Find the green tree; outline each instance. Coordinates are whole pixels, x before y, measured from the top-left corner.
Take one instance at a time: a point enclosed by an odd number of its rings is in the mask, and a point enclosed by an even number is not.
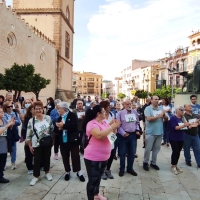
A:
[[[110,94],[111,93],[105,92],[102,93],[102,98],[108,98]]]
[[[41,78],[41,74],[34,74],[31,79],[30,82],[31,80],[31,92],[33,92],[36,96],[36,100],[38,100],[39,96],[39,94],[41,90],[42,89],[46,88],[47,85],[50,84],[51,80],[43,78],[42,76]]]
[[[21,66],[15,63],[14,64],[10,69],[5,69],[5,74],[3,78],[3,88],[7,90],[8,91],[13,91],[14,89],[14,101],[18,99],[21,93],[21,91],[29,92],[31,91],[31,87],[30,80],[33,75],[35,70],[33,65],[29,64],[25,65],[27,64],[21,65]]]
[[[5,89],[4,84],[4,75],[0,73],[0,90],[4,90]]]
[[[136,96],[141,99],[146,99],[148,96],[149,94],[150,93],[144,90],[138,90],[135,92],[135,96]]]
[[[122,100],[122,99],[126,97],[126,95],[122,93],[119,93],[117,96],[118,98]]]
[[[162,89],[156,89],[156,91],[151,94],[154,95],[155,95],[159,97],[160,98],[171,98],[172,94],[172,88],[169,86],[163,86]],[[180,88],[174,88],[173,95],[174,93],[174,97],[180,90]]]

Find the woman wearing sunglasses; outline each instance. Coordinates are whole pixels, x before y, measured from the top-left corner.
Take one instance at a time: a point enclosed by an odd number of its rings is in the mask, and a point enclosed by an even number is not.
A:
[[[15,122],[13,126],[9,128],[7,132],[8,148],[8,152],[12,153],[11,154],[11,162],[12,170],[16,169],[16,159],[17,149],[16,142],[18,142],[20,138],[19,136],[19,132],[18,127],[19,125],[20,127],[21,123],[18,113],[13,111],[13,104],[10,102],[8,101],[3,104],[4,118],[4,120],[9,121],[13,118]]]
[[[187,128],[190,124],[188,122],[184,123],[186,120],[184,120],[184,109],[182,106],[178,106],[175,108],[176,114],[171,117],[169,121],[169,141],[171,145],[172,150],[171,161],[171,169],[172,173],[176,175],[183,172],[181,169],[177,167],[178,162],[180,155],[180,153],[183,147],[184,139],[184,130],[187,130]]]

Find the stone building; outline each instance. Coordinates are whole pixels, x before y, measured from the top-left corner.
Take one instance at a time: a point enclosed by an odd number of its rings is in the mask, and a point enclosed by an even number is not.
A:
[[[189,71],[193,71],[194,69],[194,67],[197,61],[200,60],[200,31],[195,31],[197,32],[192,32],[192,33],[189,37],[190,41],[190,45],[188,49],[188,69]]]
[[[18,16],[13,11],[10,7],[6,7],[5,3],[1,0],[0,7],[0,45],[0,73],[4,73],[6,68],[10,68],[14,63],[20,64],[21,65],[30,63],[34,65],[35,69],[35,73],[39,73],[45,78],[51,80],[51,83],[45,89],[41,90],[40,95],[41,100],[51,96],[54,98],[57,84],[57,79],[56,75],[57,71],[57,52],[54,47],[54,43],[45,35],[38,30],[32,27],[22,19]],[[27,94],[27,98],[29,96],[33,97],[33,94]],[[5,94],[6,91],[1,91],[1,94]]]
[[[92,97],[97,96],[101,96],[102,92],[102,82],[103,78],[102,75],[99,75],[95,73],[89,72],[73,72],[72,85],[74,93],[78,93],[84,96],[90,95]]]
[[[69,94],[72,94],[72,85],[71,81],[72,79],[73,57],[73,45],[74,23],[74,0],[45,0],[41,1],[25,0],[13,0],[13,10],[30,24],[38,29],[46,35],[55,43],[55,47],[58,53],[57,64],[57,97],[64,99],[68,99],[73,97]]]

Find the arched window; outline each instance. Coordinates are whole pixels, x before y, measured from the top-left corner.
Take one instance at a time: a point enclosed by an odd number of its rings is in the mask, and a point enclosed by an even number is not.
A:
[[[200,39],[197,39],[197,44],[200,44]]]
[[[195,46],[196,42],[194,39],[192,42],[192,46]]]
[[[69,6],[67,6],[66,11],[66,17],[70,22],[70,13]]]

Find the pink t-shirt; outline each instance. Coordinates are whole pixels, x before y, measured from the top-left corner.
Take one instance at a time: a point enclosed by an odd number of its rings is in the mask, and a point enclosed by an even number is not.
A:
[[[105,161],[109,159],[111,151],[111,145],[107,137],[103,139],[96,139],[93,135],[90,140],[88,145],[84,151],[84,158],[85,158],[92,161]],[[95,120],[91,120],[87,125],[86,129],[86,133],[89,138],[90,134],[90,131],[94,129],[95,128],[99,128],[101,131],[107,129],[109,126],[106,121],[102,121],[102,123],[99,123]]]

